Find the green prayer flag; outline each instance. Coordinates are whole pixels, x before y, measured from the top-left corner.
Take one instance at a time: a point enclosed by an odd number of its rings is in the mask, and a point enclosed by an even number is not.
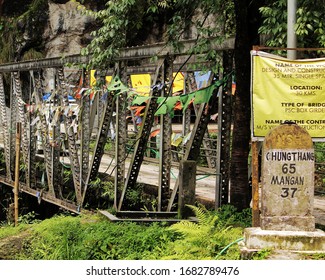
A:
[[[178,96],[180,97],[180,102],[181,100],[182,105],[186,104],[187,101],[189,97],[188,94],[186,94]]]
[[[155,112],[155,116],[159,115],[163,115],[167,113],[167,106],[166,104],[162,104],[162,105],[157,108],[159,109]]]
[[[209,102],[210,99],[213,93],[213,91],[215,88],[214,84],[213,86],[212,84],[211,86],[201,89],[195,92],[195,99],[193,103],[196,104],[200,104]]]
[[[168,113],[170,113],[172,117],[174,114],[174,109],[175,105],[180,99],[180,97],[178,96],[173,96],[169,97],[158,97],[157,102],[159,104],[163,104],[158,106],[161,107],[163,106],[166,107],[166,111],[165,114]],[[162,114],[160,110],[159,109],[161,108],[158,108],[158,111],[156,113],[159,111],[160,113],[158,114]]]
[[[124,92],[129,90],[129,88],[123,84],[119,77],[117,76],[115,76],[111,81],[111,83],[107,86],[107,90],[110,91],[117,91]]]
[[[141,105],[141,104],[146,102],[150,97],[151,96],[138,96],[140,95],[136,96],[134,100],[132,101],[132,105]]]
[[[191,101],[195,96],[195,92],[194,92],[192,93],[191,93],[187,95],[187,99],[185,103],[183,103],[183,100],[185,100],[185,98],[181,98],[181,100],[183,104],[182,103],[183,107],[183,114],[187,108],[189,105],[189,104]]]

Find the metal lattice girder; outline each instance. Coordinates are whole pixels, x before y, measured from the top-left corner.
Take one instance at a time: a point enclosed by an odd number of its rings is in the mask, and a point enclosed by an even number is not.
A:
[[[230,143],[231,135],[232,113],[232,79],[227,77],[227,81],[225,85],[219,88],[218,113],[218,124],[217,147],[217,164],[216,168],[217,178],[216,182],[215,203],[215,209],[219,208],[222,205],[228,203],[229,193],[229,181],[230,159],[231,141]],[[233,57],[232,52],[228,52],[224,51],[223,54],[223,64],[225,73],[232,73]],[[223,77],[223,73],[220,73],[219,77]],[[226,75],[229,77],[230,74]]]
[[[153,125],[154,119],[154,115],[157,108],[157,104],[156,100],[152,100],[152,98],[156,98],[160,96],[163,86],[159,80],[159,76],[164,60],[160,60],[156,72],[154,79],[153,86],[150,92],[150,97],[147,103],[145,111],[143,118],[142,124],[138,133],[139,137],[136,142],[134,152],[130,164],[125,184],[123,189],[121,195],[118,206],[119,212],[123,206],[123,202],[125,194],[127,189],[134,189],[136,184],[137,179],[144,156],[147,145],[149,138],[151,129]]]
[[[81,176],[80,174],[81,179],[82,193],[84,192],[85,188],[85,183],[87,179],[89,172],[89,159],[91,132],[90,127],[91,129],[90,122],[90,98],[88,94],[84,94],[86,95],[82,95],[82,100],[81,98],[82,106],[81,104],[82,109],[81,120],[81,130],[80,128],[81,134],[81,164],[80,162],[81,168]],[[82,77],[82,85],[86,87],[86,73],[83,72],[81,73]]]
[[[52,122],[53,128],[53,138],[51,147],[52,159],[52,179],[55,197],[62,197],[62,192],[61,185],[62,187],[62,182],[61,177],[62,179],[62,166],[60,162],[61,143],[60,130],[60,122],[58,118],[53,124]],[[59,96],[55,93],[53,100],[53,105],[57,108],[60,104],[60,100]]]
[[[186,108],[185,112],[183,113],[182,130],[182,136],[184,137],[188,134],[190,133],[191,117],[191,110],[190,108]],[[185,73],[184,82],[184,90],[183,94],[186,94],[191,92],[190,82],[188,73]]]
[[[96,116],[96,114],[98,118],[99,114],[98,109],[99,98],[99,94],[95,94],[93,97],[93,99],[90,105],[89,128],[90,137],[91,135],[95,126],[96,129],[98,129],[97,125],[95,124]]]
[[[211,112],[215,109],[218,91],[215,89],[210,99],[209,103],[205,103],[201,104],[199,109],[197,113],[196,120],[189,140],[186,147],[186,151],[183,160],[193,160],[197,161],[199,157],[200,153],[200,148],[202,144],[203,140],[204,134],[207,129],[211,114]],[[179,183],[179,178],[177,178],[171,197],[169,201],[167,211],[171,211],[176,195],[178,191]]]
[[[0,114],[2,126],[2,131],[4,143],[5,158],[6,166],[6,175],[8,180],[12,180],[10,164],[10,139],[8,123],[7,111],[6,107],[5,98],[4,85],[3,80],[3,76],[0,72]]]
[[[35,126],[30,126],[30,153],[29,157],[30,161],[29,163],[30,177],[30,187],[35,189],[37,180],[36,173],[36,166],[37,168],[36,162],[37,164],[36,157],[36,143],[37,145],[36,131],[37,131]],[[35,114],[31,114],[30,119],[30,121],[33,121],[35,118]]]
[[[231,97],[231,93],[222,92],[222,111],[219,115],[221,118],[221,128],[220,139],[221,143],[220,152],[220,174],[221,174],[219,187],[220,191],[220,200],[221,204],[227,204],[228,202],[229,171],[230,159],[230,144],[231,125],[232,121],[231,116],[231,107],[232,109],[231,102],[232,98]]]
[[[168,204],[168,200],[170,195],[170,181],[171,159],[172,155],[171,146],[171,137],[172,131],[171,122],[171,118],[169,114],[164,114],[160,116],[160,133],[161,137],[160,142],[160,147],[159,151],[160,155],[159,160],[159,167],[158,198],[158,211],[166,210]],[[163,70],[163,81],[165,85],[164,89],[161,96],[167,98],[172,91],[173,72],[172,65],[172,58],[167,56],[164,61]]]
[[[81,206],[84,201],[86,192],[90,182],[94,180],[98,174],[99,167],[100,165],[101,159],[104,153],[104,149],[107,139],[111,121],[112,121],[112,117],[114,109],[114,102],[115,100],[113,92],[106,92],[101,98],[101,100],[104,104],[103,110],[101,116],[101,122],[98,131],[93,155],[90,163],[90,167],[86,182],[85,183],[85,187],[83,193]]]
[[[44,156],[44,160],[47,177],[48,186],[49,188],[49,192],[53,195],[55,195],[54,186],[54,181],[53,176],[54,178],[53,169],[53,161],[52,148],[50,144],[49,138],[49,134],[48,123],[46,119],[45,112],[42,110],[38,110],[38,116],[40,120],[40,132],[42,145]],[[35,97],[36,105],[40,108],[42,108],[43,93],[43,90],[40,76],[37,78],[35,78]]]
[[[36,154],[37,146],[36,148],[37,142],[37,132],[36,125],[32,125],[35,120],[37,116],[36,111],[31,109],[29,105],[27,108],[29,119],[30,128],[29,126],[30,135],[29,136],[30,140],[29,159],[30,181],[30,187],[35,189],[37,180],[36,175]],[[30,73],[32,83],[29,87],[35,89],[35,84],[32,70]],[[35,104],[35,98],[33,98],[34,94],[30,93],[29,102],[31,104]]]
[[[25,183],[21,182],[19,183],[20,191],[21,191],[36,197],[38,199],[40,199],[48,202],[58,206],[61,208],[68,210],[74,213],[79,214],[80,212],[79,210],[73,202],[61,199],[55,198],[52,194],[45,191],[41,193],[41,197],[40,198],[40,193],[38,190],[28,187]],[[13,187],[14,183],[15,182],[11,181],[4,180],[4,179],[0,174],[0,183],[3,183],[8,185],[9,186]]]
[[[10,140],[10,170],[12,175],[14,174],[15,166],[15,141],[16,137],[15,137],[17,118],[18,118],[17,109],[17,99],[14,93],[14,84],[12,75],[11,74],[10,91],[10,122],[9,120],[10,126],[9,130]]]
[[[124,185],[125,181],[125,160],[127,156],[125,146],[126,148],[127,136],[127,110],[126,106],[127,102],[127,92],[121,92],[117,94],[116,103],[116,126],[115,151],[115,160],[116,164],[115,173],[115,183],[114,208],[117,209],[117,205],[121,194],[120,193]],[[116,72],[123,84],[127,85],[126,62],[116,64],[117,69]]]
[[[68,144],[70,163],[72,174],[74,185],[77,204],[81,205],[82,201],[81,184],[80,168],[80,164],[78,155],[78,151],[76,143],[76,137],[73,125],[74,125],[72,115],[68,113],[68,114],[64,116],[64,120],[65,130],[68,137]],[[69,101],[68,94],[69,96],[68,86],[65,80],[63,68],[57,68],[58,80],[58,86],[59,94],[61,98],[62,105],[65,109],[69,107]]]
[[[28,130],[29,128],[29,124],[27,124],[27,120],[25,110],[25,102],[23,101],[21,85],[20,76],[18,72],[13,72],[14,86],[14,93],[16,97],[17,101],[18,117],[22,127],[21,141],[22,145],[22,152],[23,158],[25,163],[29,163],[29,140],[28,136],[29,132]],[[27,164],[27,169],[25,173],[25,177],[28,187],[29,185],[30,179],[30,175],[29,164]]]

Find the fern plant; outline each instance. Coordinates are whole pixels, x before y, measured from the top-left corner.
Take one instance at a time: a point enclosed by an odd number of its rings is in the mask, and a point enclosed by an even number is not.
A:
[[[182,221],[171,226],[170,229],[182,235],[183,238],[172,243],[172,248],[168,256],[163,257],[163,259],[213,259],[217,258],[234,259],[240,259],[240,253],[237,246],[234,250],[233,247],[228,250],[226,255],[221,255],[218,253],[235,240],[239,240],[242,235],[242,228],[237,228],[230,226],[219,218],[220,211],[209,211],[203,206],[192,206],[188,205],[196,215],[197,219],[197,224],[190,221]]]

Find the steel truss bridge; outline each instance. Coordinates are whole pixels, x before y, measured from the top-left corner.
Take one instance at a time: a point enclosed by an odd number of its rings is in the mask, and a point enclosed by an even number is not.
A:
[[[127,127],[127,109],[128,101],[126,92],[106,92],[100,89],[92,100],[88,94],[76,101],[83,112],[76,115],[71,114],[69,95],[73,95],[69,73],[78,74],[79,88],[89,88],[89,76],[86,70],[66,66],[73,64],[86,64],[90,58],[77,55],[60,58],[53,58],[4,64],[0,65],[0,115],[3,137],[4,168],[0,176],[0,182],[13,187],[15,183],[16,127],[17,123],[21,123],[21,164],[25,167],[19,183],[19,190],[66,209],[78,213],[83,210],[89,186],[98,174],[111,123],[115,121],[116,127],[115,147],[114,206],[117,211],[124,211],[129,209],[125,202],[125,195],[128,190],[135,188],[140,168],[144,160],[145,152],[149,144],[150,132],[154,123],[160,127],[159,162],[159,180],[156,200],[158,212],[170,212],[175,202],[179,181],[171,187],[171,165],[174,158],[172,153],[171,138],[172,119],[168,114],[159,116],[157,120],[154,115],[158,106],[155,97],[166,97],[170,95],[170,88],[173,77],[172,73],[179,70],[184,73],[184,94],[197,90],[193,70],[199,69],[198,56],[194,55],[189,57],[188,52],[195,44],[194,40],[183,41],[183,50],[176,53],[161,44],[128,48],[121,51],[119,57],[112,68],[100,73],[100,76],[111,75],[119,78],[127,86],[130,74],[141,73],[150,73],[152,84],[150,94],[151,98],[147,101],[141,126],[136,135],[136,140],[127,173],[124,160],[128,157],[126,149],[128,136]],[[184,136],[191,131],[189,140],[184,148],[181,160],[198,160],[202,147],[206,148],[204,153],[209,167],[219,178],[216,183],[216,206],[228,201],[228,173],[230,149],[231,107],[231,81],[215,90],[209,102],[195,107],[195,122],[191,130],[191,110],[187,109],[182,116],[182,132]],[[219,79],[232,69],[231,51],[234,44],[234,40],[229,40],[220,45],[211,45],[222,57],[224,71],[217,77],[210,77]],[[71,199],[64,196],[67,191],[62,182],[62,166],[59,155],[68,150],[73,183],[68,191],[74,194]],[[216,149],[212,147],[207,128],[212,113],[218,111],[218,133]],[[50,73],[55,81],[50,104],[43,100],[44,90],[44,72]],[[39,159],[37,142],[41,139],[46,177],[39,179]],[[47,106],[62,108],[54,116],[48,113]],[[67,137],[66,145],[61,145],[64,141],[61,137],[63,129]],[[149,62],[152,56],[159,56],[156,63]],[[90,145],[92,138],[96,138],[92,153]],[[78,129],[76,133],[76,122]]]

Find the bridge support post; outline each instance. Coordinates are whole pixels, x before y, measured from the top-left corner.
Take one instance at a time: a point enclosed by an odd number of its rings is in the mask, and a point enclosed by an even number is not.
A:
[[[180,165],[179,186],[178,209],[178,218],[187,218],[194,213],[186,205],[194,205],[195,203],[196,176],[196,161],[192,160],[184,160],[186,161],[181,161]]]

